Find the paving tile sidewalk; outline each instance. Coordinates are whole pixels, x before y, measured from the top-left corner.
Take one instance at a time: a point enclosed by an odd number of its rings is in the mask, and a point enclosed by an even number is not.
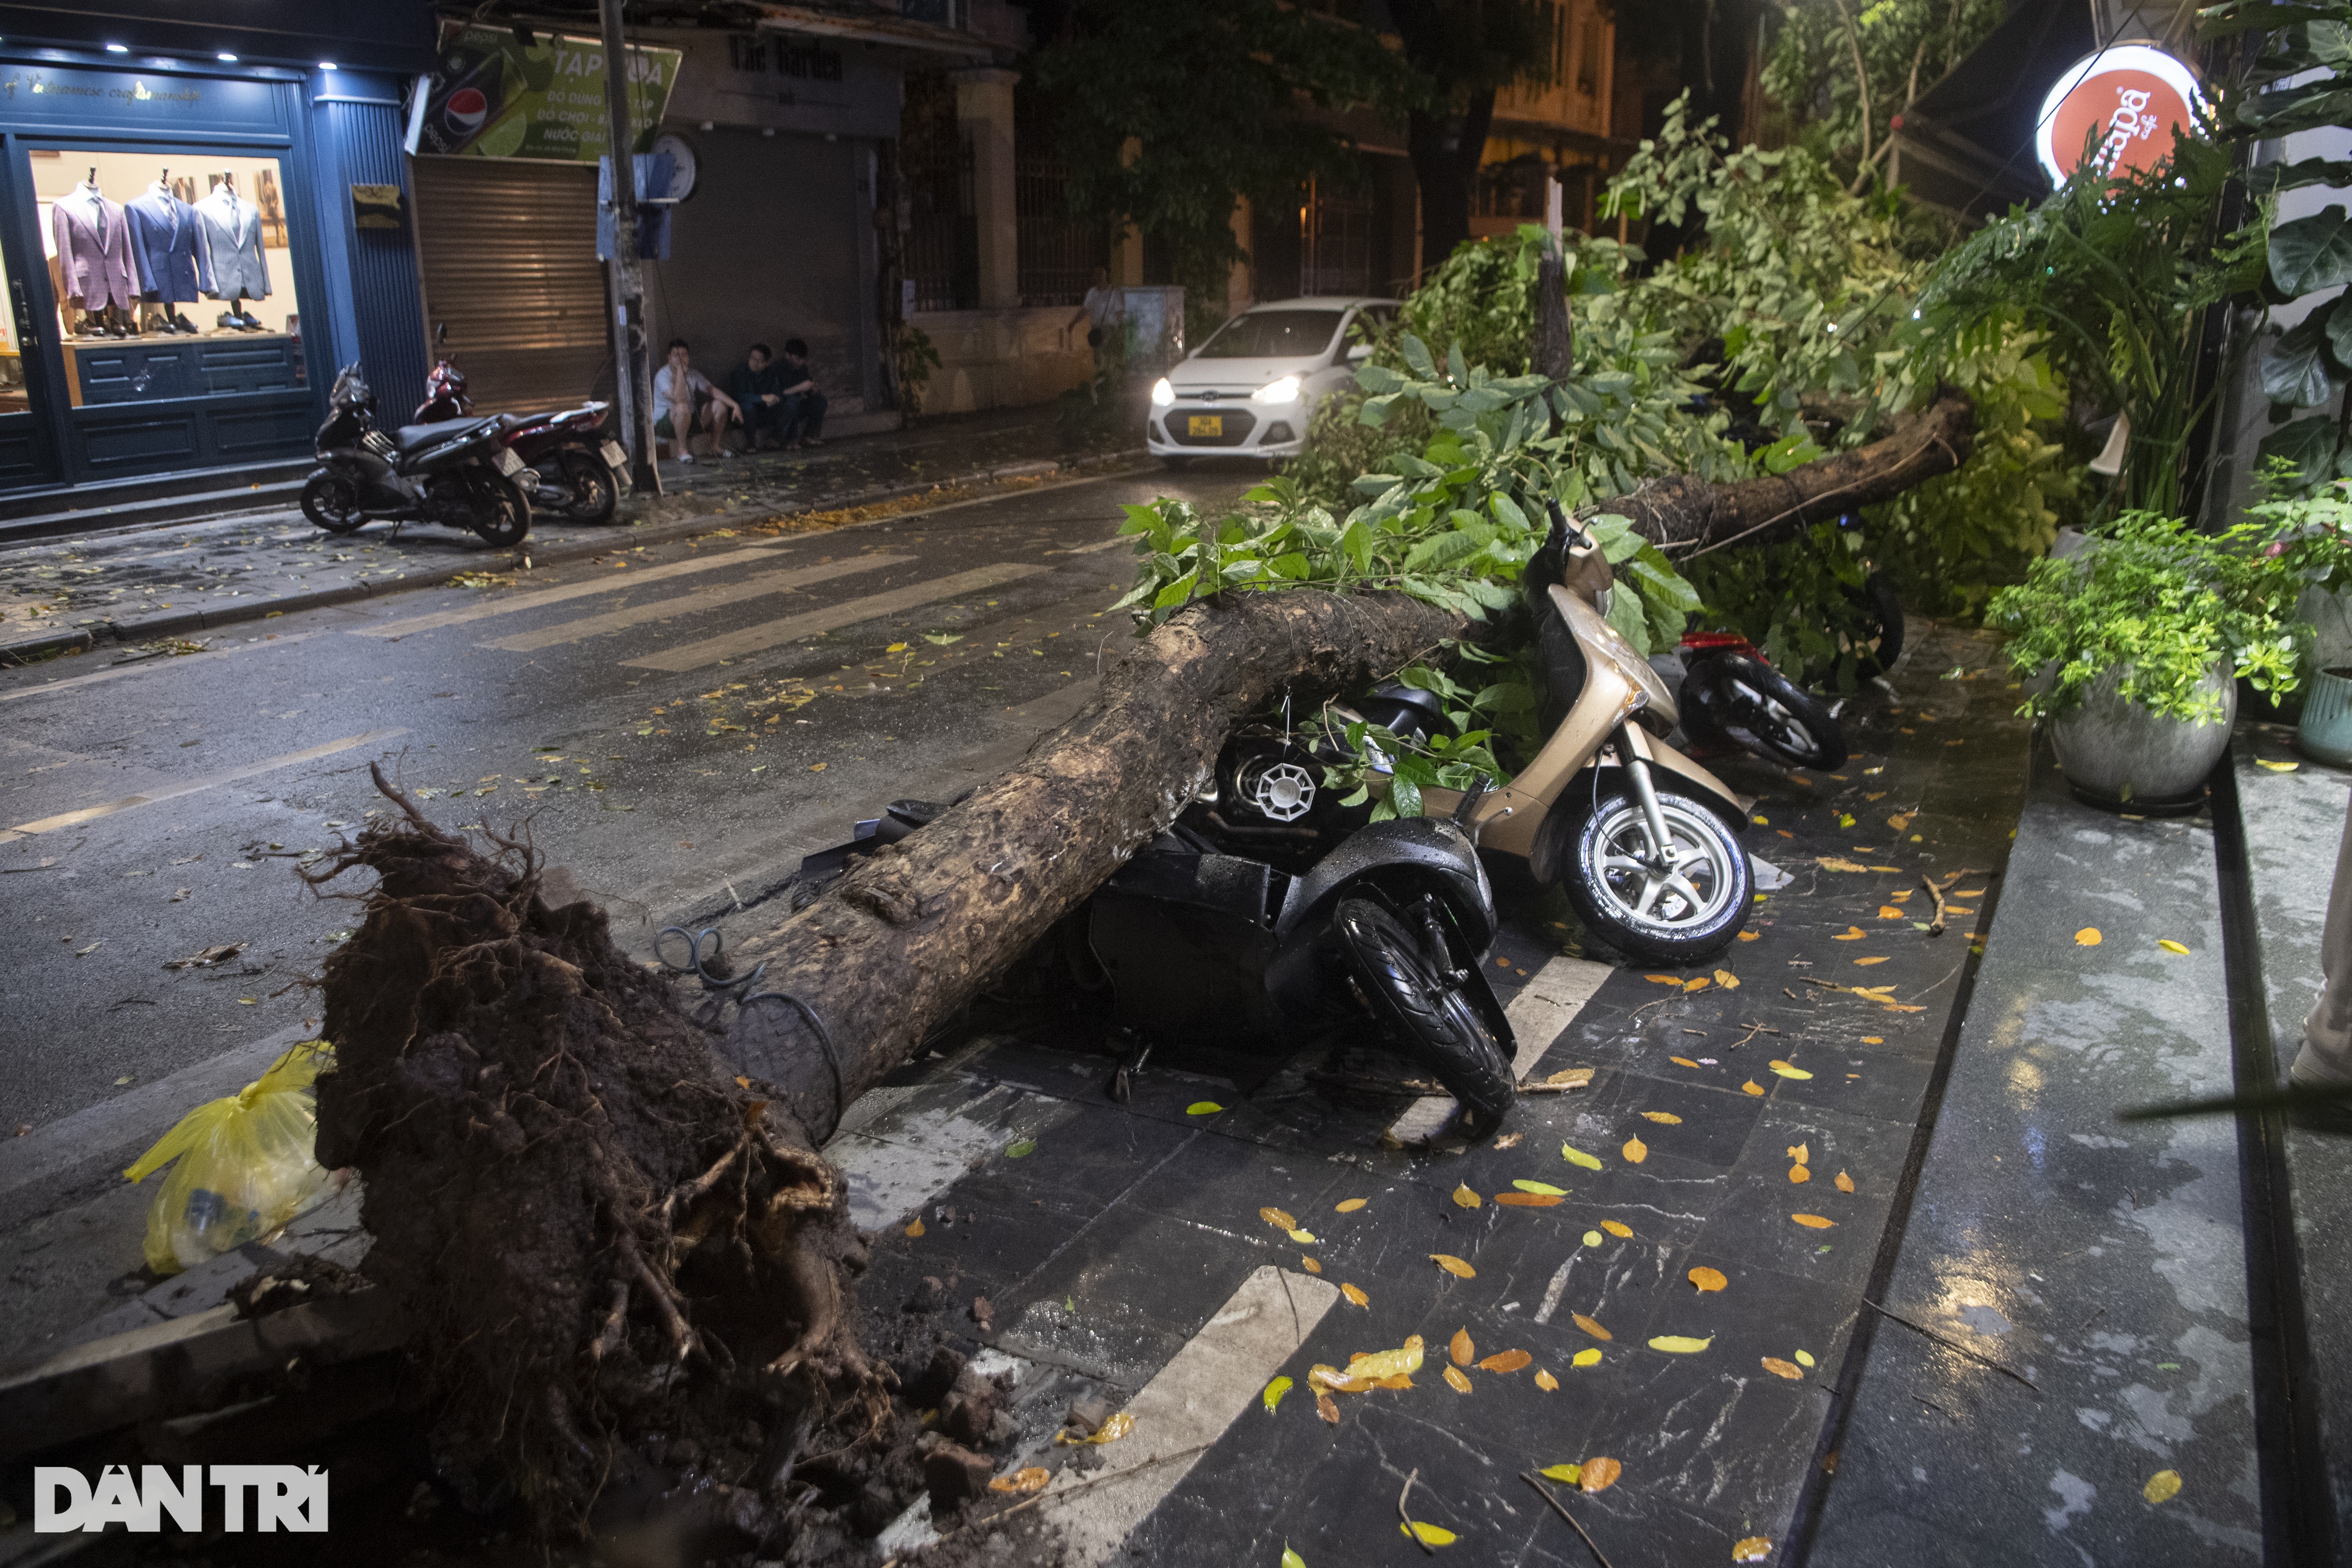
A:
[[[185,637],[303,608],[437,584],[467,572],[497,573],[723,529],[731,521],[849,508],[943,489],[949,496],[1142,461],[1135,422],[1070,426],[1057,405],[927,420],[909,429],[840,439],[813,451],[663,464],[664,495],[625,498],[613,523],[591,527],[541,515],[520,550],[499,551],[469,535],[436,526],[374,524],[342,539],[323,534],[290,507],[73,537],[0,552],[0,658],[33,657],[58,647]]]

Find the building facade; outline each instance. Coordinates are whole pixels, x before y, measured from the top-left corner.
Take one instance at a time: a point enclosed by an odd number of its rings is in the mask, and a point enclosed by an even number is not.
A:
[[[161,0],[121,0],[104,8],[0,5],[0,260],[8,304],[0,329],[0,491],[43,491],[191,470],[236,470],[306,457],[338,365],[365,362],[389,400],[422,391],[424,341],[398,131],[403,81],[430,60],[431,21],[425,8],[394,0],[256,0],[211,15]]]

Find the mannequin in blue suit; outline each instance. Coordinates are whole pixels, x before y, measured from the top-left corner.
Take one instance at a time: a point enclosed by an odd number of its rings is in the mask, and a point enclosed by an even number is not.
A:
[[[212,286],[208,257],[199,244],[195,210],[171,191],[167,174],[125,206],[134,259],[146,300],[163,305],[161,331],[194,333],[197,330],[175,306],[197,299],[200,289],[208,292]]]

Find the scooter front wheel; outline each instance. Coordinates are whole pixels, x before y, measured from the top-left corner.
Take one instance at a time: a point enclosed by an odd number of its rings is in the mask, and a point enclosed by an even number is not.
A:
[[[1412,1059],[1431,1071],[1465,1109],[1464,1131],[1481,1139],[1498,1130],[1517,1097],[1512,1067],[1493,1033],[1458,984],[1448,977],[1454,966],[1445,953],[1431,954],[1395,913],[1377,900],[1352,897],[1339,903],[1333,923],[1339,947],[1352,978],[1374,1017]]]
[[[593,454],[569,450],[560,458],[560,471],[573,499],[562,510],[570,521],[598,525],[609,521],[615,512],[618,497],[617,483],[614,471]]]
[[[355,531],[366,523],[357,482],[348,475],[330,471],[311,476],[300,495],[300,507],[307,519],[330,534],[342,535]]]
[[[1726,741],[1790,766],[1827,770],[1842,765],[1849,753],[1842,728],[1825,702],[1797,686],[1759,659],[1735,653],[1719,653],[1699,660],[1684,678],[1682,696],[1684,729],[1692,738],[1714,742]]]
[[[1629,793],[1603,794],[1570,834],[1559,870],[1563,889],[1581,918],[1619,949],[1644,962],[1676,963],[1706,958],[1728,945],[1745,923],[1750,905],[1749,864],[1729,825],[1696,799],[1661,787],[1655,796],[1674,854],[1661,855],[1644,814]]]

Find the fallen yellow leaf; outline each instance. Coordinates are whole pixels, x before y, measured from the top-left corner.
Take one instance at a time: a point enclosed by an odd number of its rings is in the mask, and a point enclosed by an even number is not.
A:
[[[1817,865],[1825,869],[1843,872],[1864,873],[1868,869],[1864,866],[1839,857],[1817,857]]]
[[[1622,1468],[1619,1461],[1609,1458],[1593,1458],[1582,1462],[1579,1485],[1585,1493],[1596,1493],[1607,1489],[1619,1479]]]
[[[1897,832],[1907,831],[1911,822],[1913,814],[1895,814],[1890,816],[1886,820],[1889,826]]]
[[[1051,1473],[1044,1468],[1032,1466],[1022,1468],[1009,1475],[995,1478],[989,1485],[992,1491],[1009,1494],[1033,1493],[1043,1489],[1051,1481]]]
[[[1470,1189],[1465,1184],[1457,1184],[1456,1188],[1451,1195],[1454,1203],[1458,1206],[1467,1209],[1475,1209],[1481,1205],[1482,1200],[1479,1194]]]
[[[1315,1235],[1302,1228],[1294,1228],[1286,1232],[1287,1236],[1293,1242],[1303,1246],[1315,1244],[1319,1240]]]
[[[911,1238],[919,1237],[925,1234],[925,1226],[919,1215],[905,1227],[904,1234]]]
[[[1815,1360],[1810,1352],[1801,1349],[1795,1352],[1795,1358],[1799,1364],[1807,1368],[1811,1368],[1816,1364]]]
[[[1644,979],[1653,984],[1663,984],[1679,987],[1683,983],[1683,978],[1675,974],[1645,974]]]
[[[1472,1393],[1473,1386],[1466,1374],[1456,1366],[1449,1365],[1443,1369],[1443,1375],[1445,1382],[1458,1393],[1465,1394]]]
[[[2086,927],[2078,931],[2074,936],[2075,943],[2084,946],[2097,946],[2104,941],[2102,932],[2096,927]]]
[[[1343,1283],[1341,1287],[1342,1296],[1351,1304],[1360,1308],[1369,1307],[1369,1299],[1365,1292],[1351,1283]]]
[[[1538,1369],[1533,1381],[1539,1389],[1546,1392],[1556,1391],[1559,1385],[1556,1377],[1546,1370]]]
[[[1860,926],[1850,925],[1847,932],[1833,936],[1832,940],[1843,941],[1853,941],[1864,939],[1866,933]]]
[[[1588,1367],[1599,1363],[1602,1359],[1602,1352],[1597,1348],[1589,1347],[1576,1352],[1571,1359],[1572,1365],[1576,1367]]]
[[[1760,939],[1760,932],[1744,931],[1738,933],[1738,940],[1744,942],[1756,941]]]
[[[1318,1415],[1327,1422],[1335,1426],[1339,1424],[1340,1417],[1337,1405],[1328,1394],[1318,1390],[1316,1395],[1316,1404]]]
[[[1130,1414],[1123,1411],[1110,1416],[1093,1435],[1083,1437],[1074,1437],[1066,1433],[1057,1434],[1055,1440],[1058,1444],[1071,1446],[1106,1445],[1118,1440],[1129,1433],[1135,1426],[1135,1417]]]
[[[1453,1544],[1457,1538],[1454,1533],[1439,1526],[1421,1521],[1412,1521],[1409,1527],[1404,1523],[1400,1522],[1400,1531],[1426,1545],[1438,1546]]]
[[[1906,889],[1887,895],[1890,901],[1898,904],[1906,902],[1913,895],[1914,889]]]
[[[1297,1221],[1286,1211],[1274,1207],[1262,1207],[1258,1212],[1262,1219],[1287,1232],[1297,1228]]]
[[[1737,976],[1726,970],[1719,969],[1714,972],[1714,978],[1717,985],[1727,990],[1739,988],[1740,982]]]
[[[1575,1486],[1581,1479],[1581,1467],[1574,1462],[1545,1467],[1539,1473],[1545,1478]]]
[[[1713,1335],[1703,1339],[1687,1336],[1664,1335],[1652,1338],[1648,1342],[1649,1348],[1666,1353],[1688,1354],[1702,1352],[1711,1345]]]
[[[1695,1267],[1688,1271],[1687,1277],[1697,1291],[1702,1293],[1725,1290],[1728,1280],[1723,1273],[1712,1268],[1701,1266]]]
[[[1318,1260],[1311,1257],[1303,1256],[1301,1260],[1302,1266],[1308,1273],[1315,1275],[1320,1275],[1322,1271],[1322,1266]]]
[[[1603,1239],[1602,1235],[1598,1229],[1585,1231],[1580,1239],[1584,1247],[1590,1247],[1601,1246]]]
[[[1633,1235],[1632,1228],[1622,1222],[1612,1219],[1605,1219],[1599,1222],[1600,1227],[1612,1235],[1622,1239],[1630,1239]]]
[[[1904,918],[1906,912],[1898,906],[1889,904],[1881,906],[1878,911],[1878,918],[1885,920],[1896,920]]]
[[[1743,1092],[1755,1096],[1763,1096],[1766,1092],[1765,1089],[1751,1079],[1742,1085]]]
[[[1213,1101],[1203,1100],[1192,1103],[1187,1107],[1186,1114],[1195,1116],[1221,1113],[1224,1108]]]
[[[2161,1504],[2178,1494],[2182,1487],[2182,1478],[2177,1470],[2166,1469],[2155,1473],[2145,1485],[2142,1494],[2150,1504]]]
[[[1696,1068],[1701,1064],[1693,1059],[1678,1056],[1673,1056],[1669,1058],[1672,1063],[1687,1068]]]
[[[1789,1181],[1792,1184],[1801,1184],[1810,1181],[1810,1173],[1807,1167],[1801,1164],[1790,1166],[1789,1173]]]
[[[1769,1554],[1773,1545],[1768,1537],[1748,1537],[1734,1543],[1731,1558],[1735,1563],[1748,1563],[1764,1562]]]
[[[1804,1376],[1802,1369],[1791,1363],[1780,1358],[1768,1356],[1761,1358],[1761,1367],[1776,1375],[1791,1381],[1802,1381]]]
[[[2184,944],[2170,939],[2159,939],[2158,944],[2161,949],[2177,954],[2187,955],[2190,953],[2190,950]]]
[[[1621,1151],[1622,1156],[1628,1163],[1638,1164],[1645,1162],[1649,1150],[1637,1135],[1629,1139]]]
[[[1833,1227],[1835,1222],[1821,1215],[1799,1213],[1791,1215],[1792,1220],[1799,1225],[1816,1229]]]
[[[1269,1415],[1276,1413],[1284,1396],[1294,1384],[1294,1380],[1286,1374],[1273,1379],[1262,1392],[1261,1397],[1264,1407]]]
[[[1645,1119],[1660,1124],[1679,1125],[1683,1120],[1674,1113],[1659,1111],[1645,1111],[1642,1113]]]
[[[1596,1171],[1603,1169],[1602,1162],[1597,1157],[1564,1143],[1561,1147],[1561,1154],[1571,1164]]]
[[[1606,1342],[1613,1341],[1613,1335],[1594,1319],[1580,1313],[1571,1312],[1571,1319],[1577,1327],[1592,1337]]]
[[[1710,977],[1701,976],[1686,982],[1682,988],[1685,993],[1694,993],[1707,988],[1711,983]]]
[[[1475,1345],[1465,1328],[1458,1328],[1449,1343],[1449,1352],[1454,1363],[1459,1366],[1467,1366],[1475,1359]]]
[[[1874,872],[1901,874],[1901,868],[1890,866],[1879,866],[1874,865],[1867,867],[1868,870]]]
[[[2258,766],[2273,773],[2289,773],[2297,770],[2299,763],[2293,762],[2281,762],[2257,758],[2256,762]]]
[[[1799,1164],[1808,1164],[1810,1157],[1810,1147],[1808,1142],[1793,1146],[1789,1146],[1786,1151],[1787,1156],[1793,1162]]]
[[[1857,966],[1867,966],[1884,963],[1887,961],[1885,954],[1861,958],[1853,961]]]
[[[1784,1060],[1775,1059],[1767,1064],[1776,1075],[1794,1080],[1805,1080],[1812,1078],[1812,1072],[1796,1068]]]
[[[1532,1354],[1521,1348],[1488,1355],[1477,1363],[1480,1369],[1491,1373],[1507,1374],[1521,1370],[1532,1363]]]
[[[1880,1037],[1861,1037],[1861,1043],[1872,1045],[1884,1044],[1884,1038]]]
[[[1449,1255],[1434,1254],[1429,1256],[1444,1270],[1459,1278],[1469,1279],[1475,1277],[1475,1269],[1462,1258]]]
[[[1564,1201],[1563,1196],[1527,1192],[1497,1193],[1493,1200],[1498,1205],[1511,1206],[1538,1207],[1558,1206]]]
[[[1841,1170],[1834,1179],[1834,1184],[1839,1191],[1850,1194],[1856,1190],[1855,1184],[1845,1171]]]
[[[1359,1198],[1352,1198],[1339,1202],[1335,1206],[1335,1211],[1343,1214],[1356,1212],[1367,1206],[1369,1200]]]

